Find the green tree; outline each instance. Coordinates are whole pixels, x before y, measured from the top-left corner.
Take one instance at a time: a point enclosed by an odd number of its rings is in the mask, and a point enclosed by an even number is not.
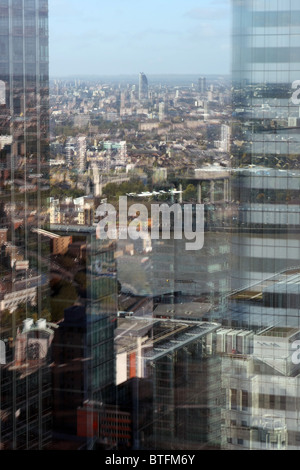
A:
[[[189,184],[185,190],[183,192],[183,198],[185,201],[189,201],[195,199],[196,199],[197,192],[195,187],[193,184]]]

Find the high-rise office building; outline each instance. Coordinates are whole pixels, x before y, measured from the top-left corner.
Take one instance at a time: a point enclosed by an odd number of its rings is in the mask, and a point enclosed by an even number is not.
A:
[[[48,440],[44,436],[49,434],[49,393],[45,404],[44,391],[49,390],[50,384],[46,355],[31,368],[31,361],[39,358],[36,352],[32,358],[32,348],[26,348],[21,363],[18,357],[18,346],[22,340],[19,335],[22,328],[22,321],[34,318],[48,317],[47,300],[48,262],[47,240],[43,239],[38,229],[44,225],[47,216],[48,180],[48,6],[48,0],[0,0],[0,7],[0,154],[0,226],[2,235],[0,250],[1,289],[0,296],[0,339],[6,343],[6,364],[1,366],[0,373],[1,392],[0,407],[5,413],[1,415],[1,442],[7,448],[43,448]],[[25,373],[24,362],[28,366]]]
[[[300,75],[299,45],[300,7],[296,1],[264,2],[253,0],[247,0],[243,2],[233,1],[233,122],[232,150],[234,170],[232,179],[233,197],[239,206],[238,231],[232,238],[233,255],[236,261],[233,271],[233,288],[252,284],[296,264],[300,247],[300,241],[297,232],[299,228],[299,203],[300,177],[298,156],[300,145],[299,127],[293,125],[293,118],[299,117],[299,102],[293,98],[297,92],[297,81]]]
[[[28,261],[28,266],[39,276],[47,265],[43,259],[44,249],[41,238],[32,229],[40,228],[45,222],[49,184],[48,159],[48,132],[49,122],[48,111],[49,107],[48,70],[48,4],[46,0],[32,1],[16,1],[0,0],[1,16],[0,42],[2,51],[0,59],[0,79],[5,91],[5,103],[1,107],[0,135],[8,137],[1,151],[0,197],[1,203],[0,226],[8,231],[7,246],[18,247],[9,250]],[[29,271],[23,272],[18,264],[16,255],[11,257],[9,269],[3,269],[8,281],[19,278],[25,279]],[[39,308],[42,308],[41,281],[37,287]],[[2,248],[1,265],[5,266],[4,252],[8,252]]]
[[[53,308],[61,318],[58,324],[53,340],[53,368],[53,429],[55,441],[62,439],[67,447],[73,444],[89,449],[93,447],[95,443],[91,437],[93,433],[93,423],[90,419],[89,414],[83,413],[80,419],[81,436],[83,440],[76,444],[77,422],[77,407],[85,407],[87,402],[92,403],[104,410],[104,407],[115,405],[115,375],[114,332],[116,324],[117,312],[118,287],[116,273],[115,242],[110,240],[106,241],[97,238],[96,227],[80,225],[75,226],[67,223],[66,225],[53,225],[52,229],[62,234],[72,236],[73,251],[69,243],[69,254],[76,259],[73,265],[81,264],[81,269],[77,273],[76,281],[78,289],[76,303],[67,308],[62,308],[70,299],[53,299]],[[83,427],[86,431],[82,434]]]
[[[165,104],[164,102],[160,102],[159,105],[159,120],[160,122],[164,120],[165,116]]]
[[[207,90],[206,78],[204,77],[200,77],[198,80],[198,89],[200,93],[205,93]]]
[[[80,172],[84,172],[86,168],[87,149],[86,136],[82,135],[77,138],[77,166]]]
[[[300,141],[298,88],[300,72],[300,4],[295,0],[264,1],[252,0],[233,0],[233,71],[232,176],[232,194],[238,211],[232,236],[232,285],[234,289],[230,297],[226,320],[231,328],[222,333],[228,338],[238,334],[251,340],[251,349],[245,354],[236,343],[222,358],[222,387],[225,391],[226,401],[222,415],[222,447],[229,449],[299,449],[299,365],[293,358],[294,341],[299,339],[299,313],[298,296],[299,274],[299,202],[299,148]]]
[[[147,100],[148,98],[148,80],[145,74],[141,72],[139,75],[139,99],[140,101]]]

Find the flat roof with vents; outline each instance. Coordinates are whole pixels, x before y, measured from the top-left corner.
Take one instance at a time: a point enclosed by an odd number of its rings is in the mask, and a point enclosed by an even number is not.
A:
[[[211,303],[199,302],[187,302],[189,303],[167,304],[161,304],[157,306],[153,313],[154,317],[166,317],[188,319],[198,319],[200,320],[204,317],[211,311],[212,307]]]

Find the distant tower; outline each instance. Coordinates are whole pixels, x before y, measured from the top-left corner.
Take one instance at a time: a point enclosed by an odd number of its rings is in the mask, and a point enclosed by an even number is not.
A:
[[[0,105],[6,105],[6,89],[5,82],[1,80],[0,81]]]
[[[140,101],[147,100],[148,98],[148,82],[147,78],[145,74],[141,72],[139,75],[139,99]]]
[[[86,153],[87,147],[86,136],[79,136],[77,139],[77,165],[78,169],[82,172],[84,172],[86,168]]]
[[[229,152],[230,150],[230,142],[231,132],[231,128],[230,126],[226,124],[222,124],[221,127],[221,149],[225,152]]]
[[[163,102],[159,103],[159,121],[163,121],[163,120],[165,117],[165,104],[166,103]]]
[[[124,91],[120,93],[120,115],[123,115],[125,111],[126,103],[126,94]]]
[[[200,93],[205,93],[207,89],[206,80],[206,78],[204,77],[200,77],[198,81],[198,89]]]

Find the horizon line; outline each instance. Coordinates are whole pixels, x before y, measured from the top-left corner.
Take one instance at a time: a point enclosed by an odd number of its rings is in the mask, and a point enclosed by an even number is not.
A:
[[[128,77],[139,76],[139,72],[137,73],[116,73],[98,74],[92,73],[94,74],[82,74],[78,73],[78,74],[74,73],[70,74],[55,74],[51,73],[49,76],[50,79],[56,77],[63,78],[86,77]],[[149,76],[180,76],[185,77],[189,76],[208,77],[229,77],[232,75],[230,72],[226,73],[196,73],[190,72],[192,73],[148,73],[144,75]]]

